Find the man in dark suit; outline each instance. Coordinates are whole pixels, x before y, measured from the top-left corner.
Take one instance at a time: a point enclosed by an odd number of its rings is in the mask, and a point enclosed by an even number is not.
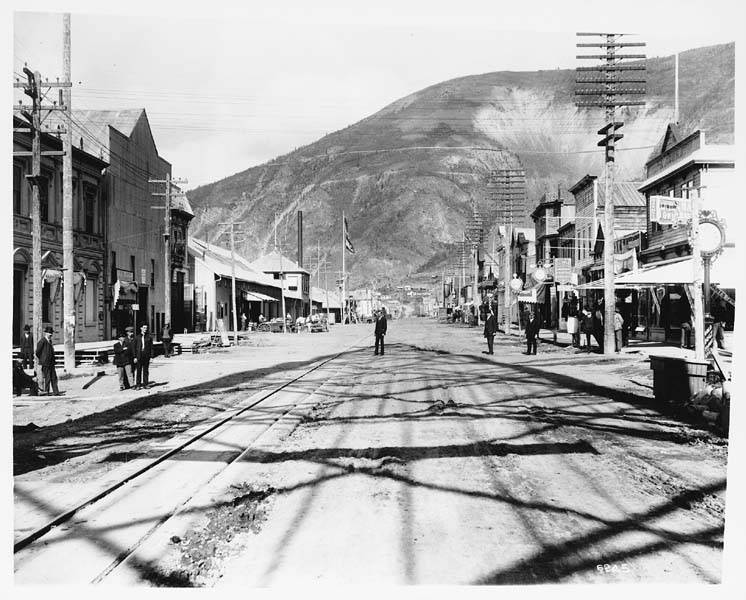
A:
[[[119,334],[118,340],[113,346],[114,357],[113,362],[117,368],[119,380],[120,391],[131,388],[127,373],[130,362],[130,358],[128,350],[125,343],[126,337],[124,332]]]
[[[537,338],[540,328],[540,321],[535,311],[531,311],[526,327],[527,350],[526,354],[537,354]]]
[[[487,340],[488,350],[482,353],[491,355],[494,354],[493,349],[494,338],[497,328],[496,319],[491,304],[489,307],[489,312],[485,322],[484,331],[484,336]]]
[[[24,325],[24,331],[21,338],[20,345],[20,353],[22,368],[25,369],[29,368],[34,369],[34,348],[33,337],[31,334],[29,325]]]
[[[380,346],[380,354],[384,356],[384,337],[387,331],[387,321],[385,311],[383,308],[376,312],[376,317],[374,335],[375,333],[375,349],[374,354],[379,355],[379,344]]]
[[[137,337],[135,342],[136,376],[135,390],[144,387],[148,387],[149,381],[149,364],[152,357],[152,350],[153,342],[152,337],[148,332],[148,325],[144,323],[141,327],[141,332]]]
[[[125,370],[128,377],[128,380],[131,384],[135,382],[136,351],[136,344],[134,327],[129,326],[125,328],[125,338],[123,345],[125,353],[128,358],[128,362],[125,366]]]
[[[43,380],[43,392],[45,395],[49,393],[50,383],[54,395],[61,395],[58,386],[58,382],[55,367],[55,357],[54,348],[51,339],[53,332],[53,328],[47,325],[44,329],[44,335],[37,345],[35,354],[42,369]]]

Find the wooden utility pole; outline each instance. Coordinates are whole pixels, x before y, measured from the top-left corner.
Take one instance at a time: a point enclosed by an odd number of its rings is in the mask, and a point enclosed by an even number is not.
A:
[[[170,248],[171,214],[172,186],[188,183],[186,179],[173,179],[170,173],[166,173],[165,179],[161,180],[149,179],[148,182],[153,184],[165,184],[165,191],[162,193],[151,193],[152,196],[164,196],[164,207],[154,206],[151,208],[164,210],[164,317],[163,325],[167,324],[171,325],[171,253]]]
[[[63,176],[62,205],[63,282],[63,306],[64,314],[63,325],[64,347],[64,369],[70,373],[75,367],[75,339],[76,315],[74,293],[74,251],[72,169],[72,133],[71,88],[67,87],[60,91],[64,98],[61,102],[65,108],[63,113],[64,117],[65,132],[63,136]],[[65,81],[71,81],[71,61],[70,14],[66,12],[63,16],[63,74]]]
[[[284,272],[283,255],[281,251],[278,252],[277,237],[277,213],[275,213],[274,233],[275,251],[279,253],[280,261],[280,270],[281,292],[281,303],[282,313],[283,333],[287,333],[286,305],[285,301]]]
[[[244,222],[240,222],[230,221],[232,222],[219,223],[219,225],[224,226],[226,225],[230,227],[229,235],[230,237],[231,263],[232,295],[232,321],[234,338],[234,342],[237,347],[239,344],[238,331],[238,319],[237,314],[235,270],[236,270],[235,249],[235,226],[245,224]]]
[[[526,213],[526,199],[525,170],[521,168],[507,168],[493,171],[490,177],[490,183],[494,190],[491,195],[496,205],[498,223],[503,222],[505,235],[503,241],[504,251],[503,278],[504,282],[504,299],[503,308],[505,323],[505,334],[511,334],[512,292],[510,285],[513,275],[513,266],[511,262],[511,247],[514,223],[519,218],[524,218]],[[520,330],[520,314],[519,316],[519,332]]]
[[[38,341],[42,336],[42,258],[40,199],[40,186],[49,184],[41,174],[41,156],[63,156],[65,151],[41,151],[41,132],[53,133],[49,130],[42,130],[42,111],[47,112],[57,110],[63,110],[64,106],[54,103],[50,105],[43,105],[44,95],[41,90],[42,86],[48,87],[67,88],[71,85],[69,81],[59,82],[42,81],[41,74],[37,71],[33,72],[25,66],[23,70],[28,82],[15,81],[14,88],[22,88],[25,94],[32,99],[32,105],[25,105],[21,102],[14,106],[14,111],[19,112],[29,123],[30,127],[14,128],[14,133],[32,133],[31,151],[14,151],[14,157],[31,157],[31,174],[26,176],[32,187],[31,220],[32,248],[32,324],[34,339]],[[41,366],[35,361],[36,372],[41,382]],[[65,129],[57,128],[54,133],[63,133]]]
[[[606,53],[587,55],[577,55],[577,59],[593,59],[603,61],[600,65],[592,67],[579,67],[576,71],[591,73],[575,80],[583,86],[574,91],[581,99],[575,103],[580,107],[600,107],[605,109],[606,117],[606,125],[599,130],[598,134],[603,136],[598,145],[605,148],[604,248],[604,352],[608,354],[615,352],[614,316],[615,312],[614,267],[614,205],[615,143],[624,136],[615,132],[622,127],[623,123],[616,120],[616,108],[622,106],[645,105],[644,101],[629,100],[629,96],[644,94],[645,80],[619,77],[625,71],[645,71],[644,64],[620,64],[625,59],[645,59],[645,54],[617,54],[617,50],[626,47],[645,47],[645,42],[618,42],[623,34],[613,33],[576,33],[580,37],[600,37],[601,41],[589,43],[578,43],[576,47],[589,48],[599,48]],[[641,87],[623,87],[637,84]]]

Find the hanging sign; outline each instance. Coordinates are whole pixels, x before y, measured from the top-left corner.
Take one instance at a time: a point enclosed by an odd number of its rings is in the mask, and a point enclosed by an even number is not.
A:
[[[660,225],[677,225],[691,220],[692,210],[692,199],[653,195],[650,198],[649,204],[650,208],[650,221],[658,223]]]
[[[554,278],[556,282],[563,284],[571,283],[572,273],[572,258],[554,258]]]

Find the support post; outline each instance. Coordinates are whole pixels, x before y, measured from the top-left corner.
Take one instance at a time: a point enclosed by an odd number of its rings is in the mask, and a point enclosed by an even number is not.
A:
[[[64,110],[63,115],[65,130],[63,137],[63,150],[62,173],[63,177],[62,202],[63,287],[63,308],[64,368],[68,373],[73,371],[75,367],[75,342],[76,310],[74,296],[74,245],[73,222],[72,161],[72,125],[71,102],[71,88],[62,88]],[[71,63],[70,14],[66,12],[63,16],[63,64],[65,81],[71,81]]]

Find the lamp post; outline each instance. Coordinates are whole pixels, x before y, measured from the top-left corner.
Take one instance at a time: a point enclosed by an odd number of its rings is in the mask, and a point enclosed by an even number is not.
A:
[[[711,263],[722,252],[726,239],[724,224],[715,211],[704,210],[700,212],[698,230],[700,255],[703,262],[704,272],[703,277],[704,297],[703,301],[704,309],[704,322],[705,332],[712,331],[713,320],[710,310],[711,291],[710,286],[710,277]],[[713,336],[704,334],[703,353],[705,358],[711,352],[713,341]],[[696,255],[692,260],[697,260]]]

